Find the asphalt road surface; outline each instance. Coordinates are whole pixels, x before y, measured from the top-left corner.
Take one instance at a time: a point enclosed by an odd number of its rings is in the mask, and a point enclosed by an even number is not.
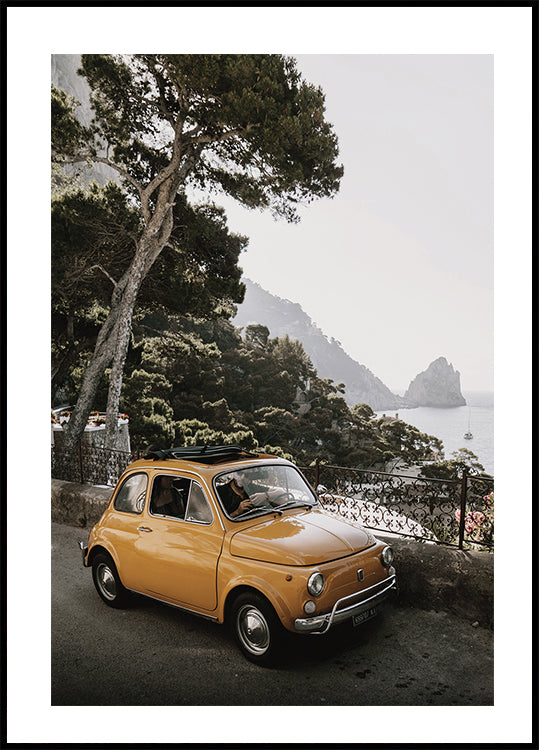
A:
[[[269,670],[251,664],[239,652],[227,628],[139,596],[127,610],[112,610],[102,602],[94,588],[90,569],[83,568],[77,539],[87,539],[87,531],[58,524],[52,524],[52,705],[75,706],[201,705],[226,706],[272,705],[387,706],[468,706],[493,705],[493,632],[446,613],[387,605],[379,616],[357,628],[342,625],[322,637],[293,636],[284,666]]]

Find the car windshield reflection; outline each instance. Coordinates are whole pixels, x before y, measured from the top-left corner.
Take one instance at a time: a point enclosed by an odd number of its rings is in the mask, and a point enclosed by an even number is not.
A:
[[[293,467],[273,464],[247,467],[224,473],[216,477],[214,481],[215,490],[225,514],[233,520],[244,520],[251,517],[294,507],[311,507],[317,504],[317,498],[299,471]]]

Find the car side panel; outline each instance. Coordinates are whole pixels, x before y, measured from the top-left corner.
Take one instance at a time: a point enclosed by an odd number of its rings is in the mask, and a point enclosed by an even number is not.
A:
[[[303,605],[308,597],[306,582],[312,570],[305,568],[297,568],[269,563],[232,557],[223,553],[219,561],[217,581],[218,581],[218,618],[221,623],[225,617],[225,604],[228,596],[233,589],[243,586],[247,586],[260,592],[270,601],[283,625],[290,630],[294,629],[293,625],[295,618],[303,614]],[[286,576],[291,576],[289,581]]]
[[[139,527],[144,523],[141,515],[117,511],[111,506],[94,529],[90,537],[91,548],[97,544],[104,547],[112,556],[123,584],[127,588],[137,590],[137,554],[136,550],[141,534]]]
[[[136,545],[136,555],[134,575],[136,579],[136,590],[149,595],[161,597],[189,608],[214,610],[217,604],[216,573],[224,533],[220,525],[215,521],[210,526],[176,519],[146,516],[144,526],[151,531],[141,532]]]

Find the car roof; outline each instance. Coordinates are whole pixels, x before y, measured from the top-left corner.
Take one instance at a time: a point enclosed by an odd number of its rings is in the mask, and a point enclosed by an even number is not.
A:
[[[232,471],[269,461],[290,465],[289,461],[270,454],[249,452],[237,446],[189,446],[176,448],[155,450],[149,452],[141,459],[136,460],[127,467],[129,471],[139,468],[190,470],[202,474],[214,474],[228,471]]]

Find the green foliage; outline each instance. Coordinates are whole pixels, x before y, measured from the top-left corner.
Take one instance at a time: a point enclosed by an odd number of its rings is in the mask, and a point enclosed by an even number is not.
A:
[[[126,195],[114,182],[103,186],[95,185],[58,195],[52,200],[52,291],[53,309],[65,314],[97,302],[107,305],[116,284],[128,268],[139,227],[139,216]],[[237,261],[246,244],[245,238],[229,233],[223,210],[212,206],[191,207],[180,195],[175,204],[176,227],[167,246],[144,281],[139,297],[140,308],[144,309],[209,316],[213,315],[222,299],[242,302],[245,289]]]
[[[246,287],[241,281],[242,270],[237,264],[241,253],[247,245],[247,238],[229,232],[224,209],[211,205],[190,206],[183,194],[176,197],[174,208],[174,227],[168,244],[160,254],[141,288],[139,304],[144,307],[154,307],[160,305],[170,312],[208,318],[215,316],[221,302],[229,300],[236,303],[242,303]]]
[[[107,314],[107,308],[115,286],[127,269],[139,219],[125,195],[117,185],[110,183],[103,187],[95,184],[86,189],[78,189],[58,195],[52,201],[52,338],[53,361],[57,366],[52,388],[54,394],[58,388],[74,387],[69,369],[75,367],[80,351],[90,351]],[[182,223],[183,251],[179,252],[177,244],[181,239],[176,232],[144,281],[139,296],[138,325],[149,333],[153,325],[162,331],[168,326],[170,314],[190,312],[210,318],[230,314],[232,309],[222,311],[222,300],[242,301],[245,291],[237,261],[245,242],[244,238],[229,233],[222,210],[209,206],[189,207],[185,201],[178,200],[177,211]],[[196,344],[182,333],[184,352]],[[175,350],[175,362],[181,362],[181,351]],[[96,316],[96,308],[102,313]]]
[[[360,403],[353,406],[351,410],[351,414],[352,418],[360,423],[367,420],[367,421],[375,417],[375,413],[369,405],[364,403]]]
[[[258,347],[263,349],[267,346],[270,332],[266,325],[248,325],[245,330],[245,339],[246,343],[254,347]]]
[[[258,450],[258,443],[253,433],[248,430],[238,430],[234,432],[226,432],[211,428],[207,423],[196,420],[182,420],[176,425],[175,440],[175,445],[193,445],[214,444],[231,445],[238,444],[248,450]]]
[[[216,318],[232,314],[232,304],[243,300],[244,290],[237,261],[247,241],[228,232],[223,211],[212,205],[194,206],[185,199],[189,188],[198,188],[206,198],[221,190],[250,207],[269,208],[274,214],[295,222],[298,205],[319,197],[331,197],[338,189],[343,170],[337,163],[337,139],[325,117],[323,91],[301,80],[293,59],[279,55],[86,55],[82,55],[80,72],[89,83],[93,120],[87,129],[76,119],[76,102],[54,87],[51,96],[51,133],[53,162],[58,165],[102,163],[115,170],[122,185],[63,192],[53,207],[53,293],[56,299],[56,340],[65,321],[66,345],[56,344],[59,360],[55,375],[58,386],[74,361],[75,322],[80,318],[80,309],[96,304],[111,305],[106,334],[96,339],[94,354],[84,378],[80,396],[65,435],[73,446],[82,429],[106,365],[113,359],[108,411],[115,412],[128,341],[126,321],[130,326],[136,303],[140,312]],[[236,375],[255,369],[250,382],[236,393],[242,409],[271,404],[285,408],[295,396],[299,379],[304,381],[308,363],[303,361],[303,373],[292,373],[283,362],[302,356],[290,342],[275,345],[274,361],[282,363],[268,389],[256,373],[262,366],[255,353],[259,341],[234,364]],[[223,367],[220,376],[225,392],[232,390],[232,377]],[[171,396],[175,413],[182,395],[176,392]],[[191,409],[201,400],[190,395]],[[261,404],[254,403],[265,389],[266,395]],[[91,337],[80,346],[92,347]]]
[[[106,145],[112,161],[138,181],[148,183],[165,166],[172,152],[175,130],[178,122],[182,123],[182,140],[185,155],[189,150],[197,156],[189,177],[194,185],[204,189],[220,189],[250,207],[269,207],[277,214],[293,221],[297,218],[296,205],[319,196],[331,196],[337,191],[343,169],[335,164],[338,154],[337,139],[325,117],[325,100],[321,89],[305,82],[298,73],[294,59],[278,55],[86,55],[82,56],[81,72],[91,86],[91,101],[95,116],[91,137],[86,137],[86,149],[96,155]],[[69,139],[69,145],[81,137],[76,130]],[[66,104],[58,112],[65,119]],[[58,152],[65,139],[59,138]]]
[[[484,467],[480,464],[476,455],[471,451],[467,449],[460,449],[452,454],[453,458],[434,462],[426,464],[422,467],[420,475],[428,478],[455,479],[461,477],[465,468],[469,474],[476,475],[481,475],[484,471]]]
[[[293,454],[285,452],[280,446],[266,445],[260,450],[264,453],[280,457],[290,461],[295,461]]]
[[[338,387],[331,380],[319,378],[301,344],[287,337],[268,339],[265,327],[254,326],[244,337],[225,319],[205,320],[173,316],[148,333],[148,316],[144,316],[144,325],[135,324],[136,344],[132,347],[126,369],[122,410],[131,416],[130,430],[133,445],[141,447],[157,440],[163,408],[147,401],[152,397],[166,402],[172,410],[170,424],[174,426],[174,436],[162,433],[162,444],[170,445],[209,443],[240,444],[247,448],[292,457],[301,464],[307,464],[316,457],[342,465],[365,467],[383,466],[386,461],[397,456],[409,462],[430,456],[439,442],[403,422],[389,430],[381,426],[369,406],[363,404],[349,409]],[[151,408],[145,420],[135,419],[130,415]]]
[[[51,319],[53,376],[51,386],[53,404],[58,391],[64,394],[74,389],[73,369],[77,367],[80,357],[90,352],[95,344],[99,330],[106,318],[110,299],[115,284],[125,270],[133,244],[133,233],[137,230],[138,216],[119,187],[112,182],[104,187],[94,184],[85,189],[76,182],[53,194],[51,217]]]
[[[144,435],[145,442],[149,445],[157,445],[165,447],[173,447],[175,432],[175,425],[172,408],[164,399],[156,397],[140,397],[137,402],[136,409],[129,415],[130,421],[130,430],[136,435]]]
[[[51,142],[53,158],[61,154],[64,159],[79,152],[83,149],[91,135],[90,130],[83,127],[76,118],[75,111],[79,103],[74,98],[69,96],[63,91],[51,85]]]
[[[439,458],[443,455],[443,447],[442,442],[438,439],[420,432],[416,427],[408,424],[401,420],[394,420],[390,422],[380,422],[380,431],[383,438],[389,447],[393,455],[397,456],[401,455],[407,463],[415,463],[419,461],[427,459]]]
[[[114,286],[114,281],[119,279],[127,267],[134,243],[133,237],[138,228],[138,214],[130,205],[124,192],[113,182],[103,187],[93,183],[86,189],[80,188],[58,194],[52,199],[51,224],[51,273],[53,310],[66,315],[97,303],[108,305]]]

